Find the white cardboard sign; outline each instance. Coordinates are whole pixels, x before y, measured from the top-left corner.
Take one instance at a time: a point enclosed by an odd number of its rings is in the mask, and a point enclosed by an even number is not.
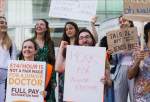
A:
[[[86,21],[90,21],[92,16],[95,16],[96,14],[97,0],[51,0],[51,2],[49,16],[52,17],[62,18],[73,19]]]
[[[44,98],[42,94],[45,88],[45,76],[46,64],[45,62],[31,61],[16,61],[14,60],[9,62],[8,70],[7,85],[6,102],[44,102]]]
[[[106,53],[105,48],[95,47],[89,47],[73,46],[69,45],[71,46],[67,46],[66,67],[65,65],[65,76],[64,95],[64,101],[81,102],[102,102],[103,96],[103,92],[104,86],[100,81],[100,79],[104,76],[105,68],[105,57]]]

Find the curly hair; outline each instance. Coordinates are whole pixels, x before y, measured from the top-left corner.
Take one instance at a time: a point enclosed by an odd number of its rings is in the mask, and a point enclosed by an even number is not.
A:
[[[75,45],[79,45],[79,37],[82,32],[86,32],[90,34],[91,37],[93,42],[92,46],[95,46],[96,44],[96,42],[93,35],[92,34],[88,29],[83,28],[83,29],[80,30],[75,40]]]

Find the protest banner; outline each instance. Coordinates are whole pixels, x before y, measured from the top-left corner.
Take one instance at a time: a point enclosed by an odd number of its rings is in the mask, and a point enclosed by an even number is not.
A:
[[[43,92],[45,89],[45,76],[46,64],[45,62],[31,61],[17,61],[13,60],[9,62],[8,70],[7,81],[6,101],[7,102],[44,102]]]
[[[87,21],[91,21],[91,17],[96,15],[97,0],[89,0],[91,1],[87,0],[51,0],[49,15],[51,17],[63,18],[72,19]]]
[[[108,48],[112,50],[116,53],[117,52],[127,51],[131,51],[137,44],[138,46],[138,39],[137,28],[135,27],[131,27],[133,28],[129,28],[116,30],[111,31],[106,34],[107,36]]]
[[[0,16],[4,16],[5,10],[5,4],[6,0],[0,0]]]
[[[127,19],[135,21],[142,21],[142,22],[146,21],[150,21],[150,0],[124,0],[124,15],[123,16]]]
[[[102,82],[100,82],[100,79],[104,76],[105,68],[105,61],[106,53],[105,48],[95,47],[89,47],[77,46],[73,46],[69,45],[71,46],[67,46],[66,67],[65,65],[65,75],[64,94],[64,101],[79,102],[102,102],[103,96],[103,92],[104,87]]]

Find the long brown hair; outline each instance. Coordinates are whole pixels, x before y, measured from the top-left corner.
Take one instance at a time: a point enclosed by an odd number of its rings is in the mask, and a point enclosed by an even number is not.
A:
[[[144,38],[146,45],[148,43],[150,30],[150,22],[149,22],[145,24],[144,29]]]
[[[68,21],[70,22],[66,22],[63,33],[62,38],[63,41],[67,41],[70,45],[70,38],[67,36],[66,31],[66,27],[68,24],[72,25],[75,29],[75,38],[76,38],[79,31],[78,25],[74,22]]]
[[[70,38],[67,36],[66,31],[66,27],[68,24],[72,25],[75,29],[75,39],[77,36],[79,31],[79,27],[78,26],[75,22],[69,21],[65,23],[65,26],[63,30],[63,34],[61,40],[62,41],[67,41],[70,45]],[[62,55],[65,59],[66,57],[66,47],[63,51]],[[74,43],[75,43],[75,42],[74,41]]]
[[[4,34],[4,36],[2,40],[2,47],[7,49],[7,50],[11,47],[12,43],[12,42],[7,32]],[[2,16],[0,16],[0,18],[3,18],[6,22],[6,18]]]
[[[44,36],[44,43],[48,44],[48,61],[47,62],[53,65],[55,65],[55,57],[54,44],[53,40],[51,38],[50,33],[49,22],[45,19],[40,19],[38,20],[42,20],[46,25],[47,30],[45,31]],[[35,40],[37,36],[37,34],[35,30],[35,34],[33,38],[31,39]]]

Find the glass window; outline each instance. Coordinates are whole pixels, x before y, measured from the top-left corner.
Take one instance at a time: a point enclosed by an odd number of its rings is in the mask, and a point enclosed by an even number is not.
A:
[[[51,18],[47,15],[49,15],[49,9],[51,0],[7,0],[6,11],[6,15],[8,22],[9,27],[14,27],[18,30],[14,31],[14,33],[18,33],[17,35],[22,34],[21,35],[20,37],[22,37],[20,41],[22,41],[33,36],[33,32],[34,33],[32,28],[34,27],[36,21],[41,18],[48,20],[51,28],[54,28],[51,33],[51,36],[54,38],[60,38],[62,35],[62,30],[59,29],[62,28],[63,28],[68,19],[56,18]],[[120,16],[123,10],[123,0],[98,0],[97,3],[97,14],[98,18],[97,23],[99,24],[102,22],[112,18]],[[76,20],[72,20],[74,21],[81,27],[87,27],[89,26],[89,22],[80,21]],[[60,30],[58,33],[57,30]],[[15,35],[16,37],[16,34],[14,34]],[[12,38],[14,39],[13,36]]]
[[[14,28],[8,28],[8,33],[10,37],[12,40],[13,41],[17,40],[15,39],[15,35],[16,29]]]
[[[123,1],[121,0],[106,0],[107,10],[107,11],[118,12],[122,12],[123,8]]]
[[[98,3],[97,6],[97,11],[100,12],[100,11],[103,12],[106,10],[106,1],[104,0],[98,0],[97,3]]]
[[[34,28],[24,28],[24,33],[25,37],[23,38],[27,39],[32,38],[34,35]]]

